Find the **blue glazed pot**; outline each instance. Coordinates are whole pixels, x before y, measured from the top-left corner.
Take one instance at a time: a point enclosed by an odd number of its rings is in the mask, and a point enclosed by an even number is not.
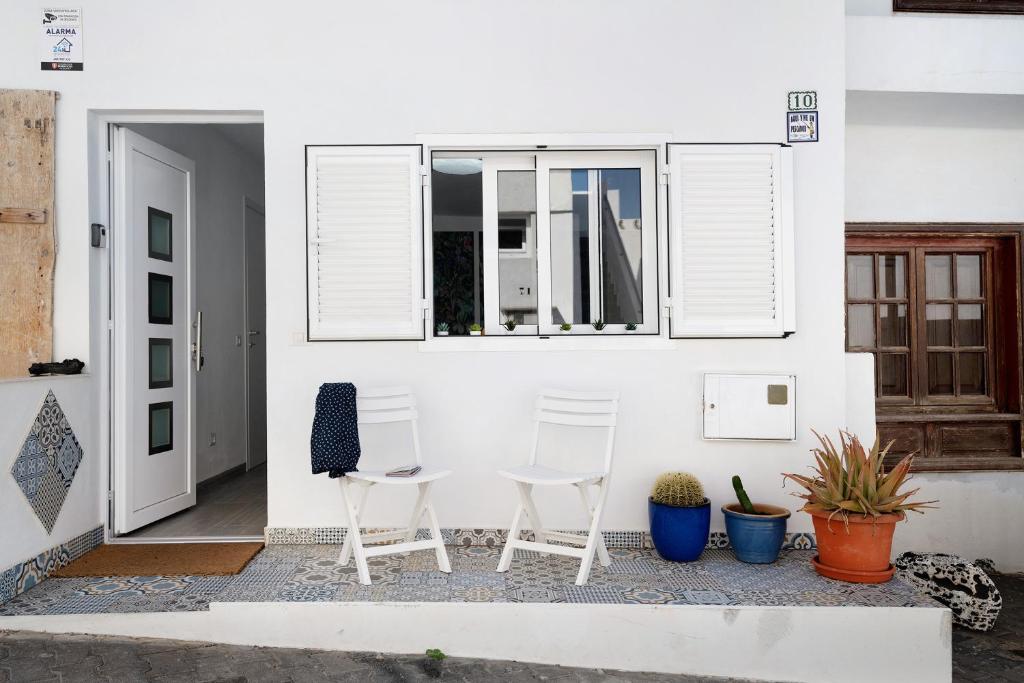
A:
[[[679,562],[690,562],[699,558],[708,542],[710,526],[710,503],[705,499],[704,505],[693,507],[677,507],[655,503],[649,497],[649,514],[651,535],[655,547],[660,555],[667,560]]]
[[[721,507],[725,517],[726,528],[730,543],[737,558],[742,562],[764,564],[776,562],[786,534],[787,520],[791,514],[787,509],[771,505],[761,504],[754,504],[755,510],[763,514],[752,515],[744,513],[738,502]]]

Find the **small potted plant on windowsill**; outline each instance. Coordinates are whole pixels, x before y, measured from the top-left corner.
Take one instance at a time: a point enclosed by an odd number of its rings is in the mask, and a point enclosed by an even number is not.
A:
[[[699,558],[707,544],[710,530],[710,502],[705,496],[702,484],[694,475],[683,472],[673,472],[660,475],[655,482],[649,501],[650,532],[655,548],[662,557],[670,561],[683,562],[695,561]]]
[[[603,320],[599,319],[593,322],[592,321],[592,326],[597,333],[599,334],[603,333],[606,327],[606,323]]]
[[[478,323],[472,323],[469,327],[469,334],[472,336],[481,336],[483,330],[482,326]]]
[[[563,334],[570,334],[572,329],[572,324],[567,322],[563,322],[559,327],[560,332]]]
[[[907,481],[914,454],[908,455],[887,472],[882,464],[892,441],[882,450],[877,439],[869,453],[854,435],[840,431],[841,450],[837,450],[831,440],[814,432],[822,447],[811,449],[816,461],[811,475],[783,474],[784,480],[791,480],[806,489],[806,493],[792,494],[806,500],[802,510],[812,515],[819,555],[812,559],[815,570],[828,578],[857,583],[883,583],[892,579],[895,569],[890,562],[892,541],[896,523],[904,519],[907,511],[922,513],[924,508],[932,508],[935,501],[907,502],[919,489],[901,491]]]
[[[437,336],[447,337],[449,334],[449,326],[447,322],[439,322],[436,329]]]
[[[627,333],[635,332],[637,329],[637,323],[633,322],[627,322],[625,325],[625,329]]]
[[[513,316],[508,316],[502,324],[502,326],[506,331],[507,335],[515,335],[515,330],[518,324]]]
[[[736,556],[741,562],[760,564],[769,564],[776,561],[783,543],[787,526],[787,520],[791,514],[788,509],[772,505],[752,503],[744,489],[741,479],[738,475],[732,477],[732,484],[739,502],[722,506],[729,542]]]

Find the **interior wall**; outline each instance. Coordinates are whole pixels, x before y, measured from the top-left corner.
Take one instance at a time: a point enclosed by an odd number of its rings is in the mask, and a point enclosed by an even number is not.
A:
[[[203,352],[205,363],[197,378],[197,480],[202,481],[246,462],[245,379],[245,358],[243,200],[246,196],[262,205],[264,201],[263,158],[255,156],[222,134],[221,125],[187,124],[130,124],[128,128],[194,161],[196,165],[197,296],[199,309],[203,312]],[[261,124],[235,124],[256,127],[262,130]]]
[[[852,91],[847,94],[846,191],[846,216],[848,221],[886,221],[1005,222],[1024,221],[1024,95],[986,95],[864,92]]]

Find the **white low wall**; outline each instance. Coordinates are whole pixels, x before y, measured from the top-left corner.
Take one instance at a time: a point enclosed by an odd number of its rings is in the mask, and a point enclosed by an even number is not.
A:
[[[64,543],[102,524],[101,512],[100,455],[96,446],[97,405],[92,377],[88,375],[34,378],[0,381],[0,518],[3,522],[3,531],[0,539],[0,571],[31,558],[46,550]],[[48,390],[53,391],[83,450],[83,457],[52,532],[48,533],[37,517],[10,472]]]
[[[822,607],[735,607],[699,606],[431,603],[214,603],[208,612],[141,614],[114,614],[0,618],[0,629],[185,639],[243,645],[420,654],[429,648],[439,648],[450,656],[502,659],[581,667],[744,678],[753,680],[858,683],[865,681],[940,683],[951,679],[951,613],[945,608]],[[853,643],[868,656],[837,656],[837,644]]]

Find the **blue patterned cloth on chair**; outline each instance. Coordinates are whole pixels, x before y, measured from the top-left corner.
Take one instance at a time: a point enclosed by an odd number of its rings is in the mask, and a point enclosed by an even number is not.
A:
[[[320,387],[316,402],[316,407],[311,436],[311,462],[313,474],[328,472],[330,477],[335,478],[343,476],[348,472],[357,471],[357,465],[361,453],[358,429],[358,419],[356,399],[356,387],[351,383],[325,383]]]

